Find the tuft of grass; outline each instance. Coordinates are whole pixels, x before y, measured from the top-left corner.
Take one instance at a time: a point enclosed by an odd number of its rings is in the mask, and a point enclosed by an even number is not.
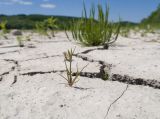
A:
[[[47,32],[47,30],[43,22],[37,22],[35,26],[36,27],[36,31],[40,34],[44,35],[48,35]]]
[[[55,34],[54,29],[57,29],[59,27],[56,25],[57,19],[55,19],[52,17],[50,18],[49,18],[44,22],[47,22],[48,28],[48,30],[50,30],[53,38],[54,36],[55,38]]]
[[[17,40],[19,48],[20,47],[24,47],[23,37],[21,36],[17,36],[16,40]]]
[[[8,37],[4,34],[9,33],[9,31],[6,26],[7,26],[7,21],[3,21],[1,22],[0,23],[0,30],[2,30],[1,34],[0,32],[0,37],[1,35],[4,39],[8,39]]]
[[[59,27],[56,25],[57,19],[56,19],[52,17],[50,18],[49,18],[45,20],[42,22],[37,22],[35,28],[36,26],[36,30],[41,34],[49,36],[48,31],[51,32],[52,36],[55,37],[55,32],[53,31]]]
[[[31,41],[32,34],[30,34],[26,36],[25,39],[27,41]]]
[[[72,49],[71,49],[66,52],[64,52],[64,60],[66,69],[66,73],[67,77],[62,76],[64,75],[59,75],[62,77],[67,81],[69,86],[71,87],[80,80],[77,78],[79,77],[81,72],[86,68],[88,64],[85,66],[79,71],[78,66],[77,64],[77,73],[76,71],[74,78],[73,75],[72,67],[73,57],[74,53],[75,49],[74,50]],[[68,62],[68,66],[67,64]]]
[[[117,40],[120,30],[120,22],[119,24],[115,24],[111,22],[109,22],[109,8],[106,4],[106,7],[105,12],[103,9],[101,5],[99,4],[97,7],[97,10],[94,5],[93,4],[90,10],[89,16],[88,18],[87,11],[85,5],[85,3],[83,3],[83,7],[82,16],[80,20],[76,21],[73,20],[72,26],[70,30],[71,30],[73,38],[76,40],[80,41],[83,44],[87,46],[95,46],[104,45],[109,47],[109,45],[113,43]],[[99,12],[98,13],[98,19],[96,19],[96,10]]]
[[[130,29],[132,28],[130,28],[126,26],[126,27],[121,29],[120,34],[124,37],[129,37]]]
[[[4,34],[8,33],[9,31],[8,32],[6,25],[7,27],[7,21],[2,21],[0,24],[0,28]]]

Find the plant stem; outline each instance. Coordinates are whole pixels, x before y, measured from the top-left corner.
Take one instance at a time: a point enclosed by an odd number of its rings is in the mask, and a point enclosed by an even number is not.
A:
[[[72,58],[70,61],[70,80],[69,83],[71,87],[72,85]]]

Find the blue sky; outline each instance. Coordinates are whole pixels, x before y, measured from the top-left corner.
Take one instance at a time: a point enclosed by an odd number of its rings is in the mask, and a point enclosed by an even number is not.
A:
[[[82,6],[83,0],[0,0],[0,14],[6,14],[10,15],[17,14],[37,14],[56,15],[75,16],[81,16]],[[149,15],[150,15],[151,12],[155,10],[160,2],[160,0],[89,0],[85,0],[85,2],[88,9],[92,3],[98,4],[99,1],[100,1],[101,4],[105,5],[106,2],[109,3],[110,7],[110,19],[116,21],[120,17],[125,21],[131,21],[138,22]]]

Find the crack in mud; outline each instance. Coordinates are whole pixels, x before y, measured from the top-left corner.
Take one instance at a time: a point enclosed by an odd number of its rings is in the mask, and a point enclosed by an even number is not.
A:
[[[151,80],[147,79],[149,80],[145,80],[141,78],[136,78],[126,75],[123,76],[119,74],[114,74],[111,76],[111,80],[114,81],[120,81],[118,82],[128,83],[134,85],[140,85],[153,87],[157,89],[160,89],[160,82],[156,80]]]
[[[11,85],[15,84],[17,81],[17,77],[19,76],[15,75],[14,78],[14,80]]]
[[[66,42],[70,42],[65,40],[57,41],[52,41],[54,40],[50,41],[35,41],[33,42],[40,43],[53,43]]]
[[[0,73],[0,77],[5,76],[3,75],[7,75],[11,72],[14,71],[18,64],[18,62],[14,60],[8,59],[2,59],[7,62],[12,62],[12,63],[17,65],[13,66],[12,66],[10,70],[1,74]]]
[[[17,81],[17,79],[19,74],[20,68],[19,70],[19,65],[18,61],[11,59],[2,59],[5,61],[10,62],[16,65],[14,66],[10,69],[13,69],[8,72],[6,72],[8,73],[4,75],[7,75],[11,72],[17,72],[17,75],[14,75],[14,79],[12,84],[11,85],[15,84]]]
[[[14,63],[17,67],[18,65],[18,61],[11,59],[1,59],[5,61]]]
[[[113,104],[115,104],[121,97],[122,99],[122,97],[128,89],[129,86],[128,83],[125,89],[119,97],[117,98],[110,104],[108,110],[107,108],[107,112],[104,118],[105,119],[106,119]]]
[[[93,49],[89,49],[84,51],[78,54],[86,54],[93,51],[98,50],[107,50],[103,48],[95,48]]]
[[[11,53],[19,52],[19,50],[15,50],[15,51],[4,52],[0,53],[0,55]]]
[[[20,75],[26,76],[24,75],[33,76],[39,74],[44,74],[55,73],[59,72],[62,73],[66,71],[64,70],[55,70],[51,71],[45,71],[47,72],[41,71],[33,72],[21,73]]]
[[[9,73],[15,69],[15,67],[12,67],[10,70],[1,74],[0,73],[0,77],[5,76],[3,75],[8,75]]]
[[[89,73],[85,72],[81,72],[80,75],[81,76],[87,77],[90,78],[100,78],[106,80],[108,79],[103,78],[107,75],[106,74],[105,68],[107,68],[107,70],[111,68],[112,65],[110,65],[106,63],[103,61],[90,59],[87,57],[82,56],[77,54],[73,55],[78,58],[80,58],[85,61],[92,62],[97,62],[101,65],[98,73],[91,73],[87,72]],[[107,74],[109,73],[108,71]]]
[[[100,72],[91,72],[93,73],[89,72],[80,72],[80,76],[84,77],[93,78],[103,78],[103,74],[105,74],[104,68],[106,67],[105,63],[102,61],[90,60],[86,57],[82,57],[78,55],[74,55],[75,57],[80,58],[85,61],[93,62],[97,62],[102,65],[100,68]],[[67,70],[55,70],[51,71],[44,71],[46,72],[40,71],[30,72],[19,74],[22,75],[26,75],[33,76],[37,74],[43,74],[54,73],[61,72],[62,73],[66,71]],[[39,58],[25,60],[23,61],[27,61],[40,59],[52,57],[59,57],[63,55],[54,55],[52,56],[47,56]],[[74,71],[72,76],[76,76],[76,71],[75,73]]]
[[[156,80],[149,80],[141,78],[137,78],[131,77],[127,75],[114,74],[110,74],[111,69],[112,65],[110,64],[105,63],[105,62],[100,60],[96,60],[86,57],[88,56],[83,56],[80,54],[86,54],[90,52],[102,48],[94,48],[96,49],[92,49],[84,51],[80,53],[74,54],[75,57],[80,58],[85,61],[92,62],[97,62],[101,65],[99,71],[100,72],[80,72],[80,76],[84,77],[93,78],[99,78],[104,79],[107,73],[107,79],[110,79],[112,81],[116,81],[125,83],[135,85],[140,85],[152,87],[158,89],[160,89],[160,82]],[[64,70],[54,70],[52,71],[48,71],[44,72],[42,71],[34,72],[30,72],[19,74],[20,75],[27,75],[32,76],[38,74],[42,74],[55,73],[59,72],[63,73],[66,71]],[[18,61],[11,59],[2,59],[9,62],[13,62],[15,65],[11,70],[0,75],[2,78],[0,81],[3,79],[3,75],[7,75],[8,74],[12,71],[15,71],[17,68],[17,74],[20,71]],[[33,60],[43,59],[53,57],[62,57],[62,55],[58,55],[48,56],[47,55],[39,58],[37,58],[29,59],[21,61],[20,62],[28,61]],[[73,72],[73,76],[77,75],[75,74],[77,73]],[[19,52],[17,51],[11,51],[14,52]],[[8,52],[6,53],[10,53],[12,52]],[[2,54],[1,52],[0,54]]]
[[[22,62],[29,61],[41,59],[45,59],[55,57],[62,57],[62,55],[57,55],[47,56],[46,54],[46,56],[35,58],[25,60],[19,61]]]
[[[96,49],[92,49],[86,50],[80,53],[82,54],[86,54],[93,51],[97,50],[99,48],[94,48]]]
[[[6,46],[0,47],[1,48],[11,48],[20,47],[18,45],[14,45],[12,46]]]
[[[99,78],[103,79],[103,78],[106,74],[110,75],[108,76],[109,78],[110,79],[108,80],[121,82],[134,85],[139,85],[152,87],[156,89],[160,89],[160,82],[156,80],[152,80],[140,78],[135,78],[130,76],[124,75],[125,76],[118,74],[110,74],[111,69],[112,65],[113,64],[108,64],[103,61],[99,60],[94,60],[89,58],[85,56],[79,55],[82,54],[87,54],[85,53],[90,52],[94,50],[94,49],[90,50],[85,51],[87,52],[84,51],[80,53],[73,55],[75,56],[82,59],[86,61],[93,62],[99,62],[97,63],[101,64],[100,71],[98,74],[93,74],[95,73],[91,74],[94,75],[89,77],[90,78]],[[83,76],[87,77],[87,73],[84,75]]]
[[[4,80],[3,79],[3,76],[10,74],[10,72],[14,71],[15,70],[15,66],[12,66],[14,67],[10,67],[12,68],[8,71],[1,74],[0,75],[0,81]]]
[[[33,76],[39,74],[43,74],[56,73],[63,73],[67,71],[65,70],[55,70],[51,71],[37,71],[33,72],[21,73],[20,75],[26,76],[24,75]],[[80,72],[80,76],[82,77],[95,78],[101,78],[99,74],[99,73],[94,72],[96,73],[92,72],[94,73],[86,72]],[[76,72],[73,72],[72,76],[76,76]]]
[[[135,78],[125,75],[123,76],[119,74],[110,74],[111,69],[112,65],[110,64],[105,63],[104,61],[91,59],[85,56],[79,55],[80,53],[77,54],[74,54],[75,57],[80,58],[85,61],[92,62],[97,62],[101,65],[99,71],[100,72],[80,72],[80,76],[84,77],[93,78],[99,78],[104,79],[104,77],[105,77],[107,73],[108,75],[108,79],[112,81],[116,81],[125,83],[135,85],[140,85],[152,87],[158,89],[160,89],[160,82],[159,82],[155,80],[147,80],[140,78]],[[63,73],[66,71],[64,70],[56,70],[54,71],[50,71],[42,72],[44,71],[34,72],[29,72],[21,74],[19,75],[27,75],[32,76],[38,74],[42,74],[55,73],[59,72]],[[51,57],[49,56],[45,56],[47,57],[41,57],[44,58],[46,58]],[[73,72],[73,76],[77,75],[75,74],[77,73]],[[28,59],[31,60],[36,60],[37,58],[36,59]],[[52,58],[53,57],[55,56],[51,56]],[[37,59],[42,59],[40,58],[39,58]]]
[[[3,79],[2,75],[0,78],[0,81],[4,80]]]
[[[99,75],[99,73],[94,72],[96,73],[92,72],[94,73],[86,72],[80,72],[80,76],[82,77],[93,78],[100,78]],[[76,76],[76,72],[75,71],[72,75],[72,76]]]

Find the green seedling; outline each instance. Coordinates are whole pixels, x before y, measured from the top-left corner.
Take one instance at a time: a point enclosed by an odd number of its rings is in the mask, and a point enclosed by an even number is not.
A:
[[[17,40],[19,48],[20,47],[24,47],[23,37],[21,36],[17,36],[16,40]]]
[[[53,31],[59,27],[56,25],[57,19],[55,19],[52,17],[47,19],[42,22],[37,22],[35,28],[36,26],[36,30],[41,34],[49,36],[48,31],[51,32],[52,36],[55,37],[55,32]]]
[[[28,35],[25,37],[26,42],[27,41],[31,41],[32,34]]]
[[[49,31],[51,31],[52,36],[55,37],[55,34],[54,29],[57,29],[59,27],[56,25],[57,19],[55,19],[52,17],[50,18],[49,18],[45,21],[47,25]]]
[[[67,77],[62,76],[64,75],[59,75],[62,77],[67,81],[69,86],[71,87],[80,80],[77,78],[79,77],[81,72],[86,68],[88,64],[85,66],[79,71],[78,66],[77,64],[77,69],[76,73],[73,73],[72,69],[72,65],[74,52],[76,50],[70,49],[72,50],[68,50],[67,52],[64,52],[64,60],[65,64],[66,72]],[[68,62],[69,65],[67,65]],[[75,76],[72,75],[75,74]]]
[[[0,28],[4,34],[8,33],[7,26],[6,28],[7,24],[7,21],[4,21],[0,23]]]
[[[126,27],[126,28],[121,29],[121,30],[120,34],[124,37],[128,37],[129,36],[129,32],[130,32],[129,28]]]

